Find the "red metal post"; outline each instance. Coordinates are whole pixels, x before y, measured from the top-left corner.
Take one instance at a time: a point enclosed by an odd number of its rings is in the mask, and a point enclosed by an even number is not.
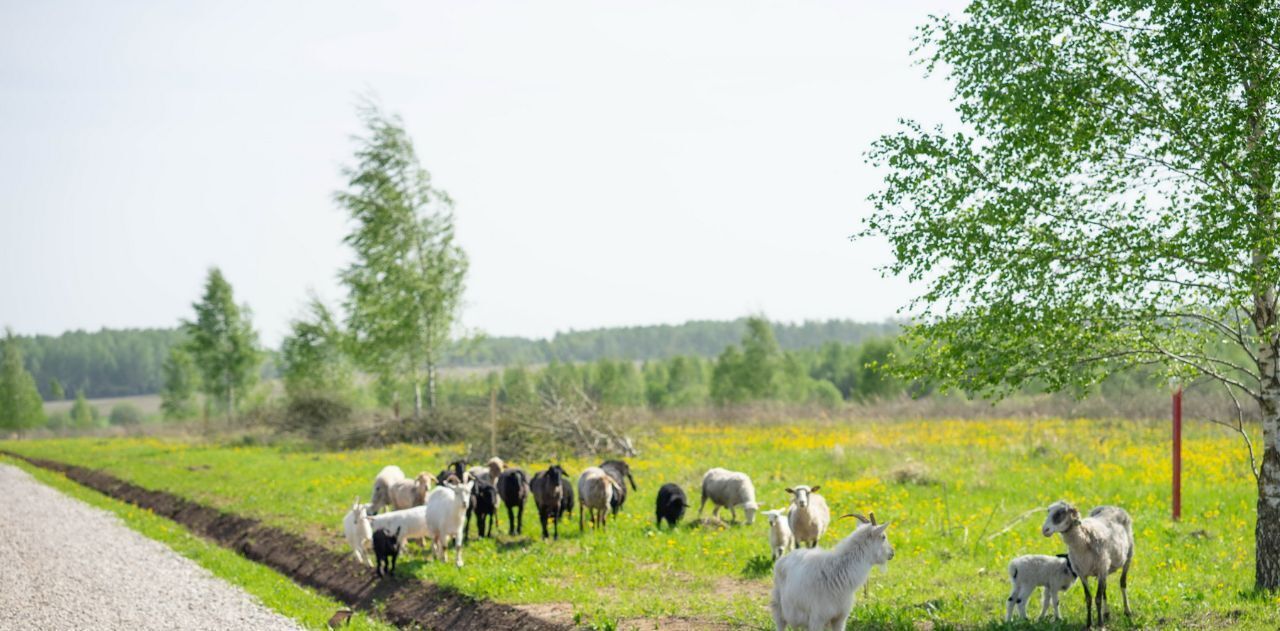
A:
[[[1180,520],[1181,512],[1181,464],[1182,422],[1182,389],[1180,385],[1173,393],[1172,404],[1172,516],[1174,521]]]

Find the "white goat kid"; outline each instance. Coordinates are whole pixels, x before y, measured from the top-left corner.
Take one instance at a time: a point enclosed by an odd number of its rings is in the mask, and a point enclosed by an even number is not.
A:
[[[830,549],[799,549],[784,556],[775,563],[771,608],[773,619],[778,631],[793,627],[814,631],[820,630],[843,631],[853,606],[856,589],[865,583],[873,566],[886,564],[895,554],[884,533],[889,524],[876,524],[873,513],[869,521],[854,513],[843,517],[855,517],[864,523]]]
[[[358,562],[373,567],[373,560],[369,555],[372,545],[372,536],[373,532],[367,519],[369,505],[361,504],[357,496],[349,511],[344,517],[343,523],[344,535]]]

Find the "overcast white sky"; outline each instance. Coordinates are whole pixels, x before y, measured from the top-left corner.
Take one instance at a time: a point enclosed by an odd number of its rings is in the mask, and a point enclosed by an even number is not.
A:
[[[343,296],[334,277],[350,256],[340,241],[348,224],[330,199],[353,144],[355,94],[370,89],[406,120],[424,165],[456,201],[459,238],[472,259],[463,325],[495,335],[547,336],[560,329],[733,318],[757,311],[779,320],[889,318],[912,294],[903,280],[882,280],[874,268],[887,260],[885,245],[846,238],[857,230],[878,177],[862,158],[871,141],[907,117],[929,124],[952,121],[948,87],[941,77],[926,78],[909,56],[913,31],[930,13],[959,12],[963,3],[942,1],[710,2],[85,2],[0,0],[0,321],[21,333],[55,333],[74,328],[171,326],[190,313],[209,265],[223,268],[241,301],[250,303],[264,341],[275,346],[312,288],[334,303]]]

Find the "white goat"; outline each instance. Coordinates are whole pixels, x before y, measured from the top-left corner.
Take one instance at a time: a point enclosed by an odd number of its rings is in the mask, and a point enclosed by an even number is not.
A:
[[[385,506],[391,505],[390,490],[391,485],[406,478],[403,472],[398,466],[388,465],[381,470],[375,478],[372,491],[370,513],[375,514]]]
[[[774,561],[788,552],[794,547],[794,540],[785,509],[763,511],[762,515],[766,516],[769,527],[769,542]]]
[[[357,496],[350,510],[344,517],[343,522],[344,535],[352,550],[358,562],[372,566],[373,562],[368,553],[372,546],[372,536],[373,532],[367,519],[368,505],[360,503]]]
[[[827,529],[830,522],[830,511],[824,498],[816,493],[821,486],[810,487],[801,485],[785,489],[793,498],[789,511],[789,524],[794,535],[797,547],[807,542],[811,548],[817,546],[818,541]]]
[[[448,484],[434,488],[427,498],[425,506],[427,535],[432,541],[432,551],[440,562],[446,562],[448,540],[453,539],[457,549],[456,566],[460,568],[463,566],[462,552],[466,529],[466,515],[473,482],[469,481],[459,485]]]
[[[746,525],[753,524],[758,505],[755,500],[755,491],[751,479],[744,473],[731,471],[721,468],[712,468],[705,473],[702,482],[701,492],[702,496],[698,514],[700,518],[708,499],[713,503],[713,516],[718,517],[718,511],[723,507],[730,508],[732,520],[736,522],[736,507],[743,507]]]
[[[1100,506],[1093,509],[1086,518],[1082,519],[1077,509],[1065,501],[1058,501],[1047,508],[1048,514],[1041,530],[1046,538],[1058,532],[1067,546],[1070,565],[1080,579],[1085,598],[1087,615],[1086,628],[1092,627],[1095,600],[1089,590],[1087,578],[1094,576],[1097,580],[1096,607],[1099,625],[1104,625],[1109,614],[1106,590],[1107,576],[1122,569],[1120,581],[1124,612],[1127,617],[1132,616],[1127,595],[1127,576],[1134,553],[1134,540],[1131,517],[1122,509],[1112,506]]]
[[[390,484],[388,489],[389,503],[396,511],[425,504],[426,498],[429,491],[436,483],[435,477],[428,473],[422,471],[416,478],[399,480]]]
[[[818,630],[843,631],[853,606],[856,589],[865,583],[873,566],[887,563],[895,554],[884,533],[889,524],[876,524],[873,515],[831,549],[799,549],[784,556],[775,563],[773,572],[774,580],[771,604],[772,616],[778,631],[784,631],[790,626],[813,631]],[[863,521],[862,516],[856,515],[850,515]]]
[[[372,531],[382,530],[388,533],[398,533],[397,540],[401,550],[406,550],[404,544],[406,540],[413,539],[422,541],[425,547],[425,540],[428,535],[425,506],[415,506],[407,509],[392,511],[381,514],[365,517]]]
[[[618,491],[618,483],[600,467],[588,467],[581,472],[578,481],[580,529],[584,528],[584,511],[589,512],[593,527],[604,527],[612,498]]]
[[[1049,556],[1045,555],[1024,555],[1014,559],[1009,563],[1008,570],[1012,586],[1011,592],[1007,602],[1006,622],[1011,621],[1016,606],[1022,617],[1027,618],[1026,609],[1029,598],[1039,586],[1044,588],[1040,618],[1044,619],[1051,603],[1053,607],[1055,619],[1060,620],[1059,596],[1074,583],[1076,576],[1068,560],[1066,555]]]

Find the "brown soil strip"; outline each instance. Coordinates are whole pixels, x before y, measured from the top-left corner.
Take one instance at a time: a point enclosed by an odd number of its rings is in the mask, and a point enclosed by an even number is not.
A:
[[[149,510],[183,525],[190,530],[240,554],[250,560],[268,565],[300,584],[317,589],[354,608],[364,610],[402,628],[445,629],[466,631],[496,629],[546,631],[567,629],[572,627],[542,619],[515,607],[473,598],[441,586],[413,579],[377,580],[370,569],[356,562],[352,556],[331,551],[314,542],[251,519],[220,511],[164,492],[145,489],[101,471],[35,458],[0,450],[0,453],[64,475],[71,480],[109,496]]]

